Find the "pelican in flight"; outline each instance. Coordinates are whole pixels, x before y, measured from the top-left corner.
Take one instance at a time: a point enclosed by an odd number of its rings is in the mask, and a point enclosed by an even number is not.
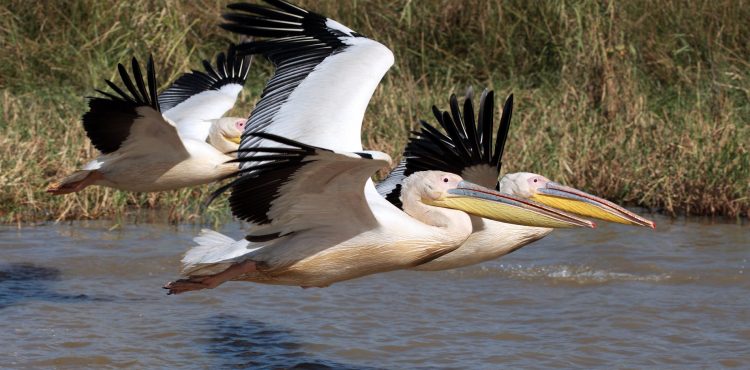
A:
[[[402,206],[399,200],[403,180],[417,171],[436,170],[457,173],[467,180],[486,187],[495,187],[499,192],[542,203],[555,208],[580,215],[613,222],[654,228],[654,223],[613,203],[582,191],[556,183],[541,175],[523,172],[507,174],[498,181],[504,147],[510,125],[513,101],[512,95],[506,100],[493,150],[492,145],[494,94],[485,90],[481,96],[478,119],[475,117],[471,89],[463,102],[463,115],[455,94],[450,97],[450,112],[433,107],[434,116],[446,134],[424,121],[420,122],[422,128],[410,140],[404,152],[404,158],[382,183],[378,183],[378,192],[398,207]],[[551,232],[550,228],[517,225],[471,216],[473,233],[458,249],[414,268],[420,270],[441,270],[467,266],[501,257],[545,236]]]
[[[245,136],[275,141],[287,147],[256,147],[245,151],[264,155],[244,156],[234,161],[249,164],[232,183],[218,190],[214,197],[228,188],[233,189],[229,198],[232,213],[237,217],[253,224],[251,231],[244,239],[236,240],[206,229],[196,240],[198,245],[187,252],[182,261],[185,278],[164,285],[170,294],[215,287],[230,280],[308,287],[325,287],[337,282],[376,273],[417,266],[453,250],[468,238],[472,231],[472,225],[468,212],[507,221],[518,218],[544,225],[560,227],[591,226],[587,221],[478,186],[462,180],[461,176],[441,171],[424,171],[415,173],[404,179],[401,194],[403,212],[384,200],[370,184],[373,173],[391,163],[387,154],[375,151],[353,152],[333,151],[308,145],[267,133],[251,133]]]
[[[93,145],[101,152],[100,156],[64,179],[49,186],[47,192],[54,194],[65,194],[79,191],[90,185],[101,185],[123,190],[143,192],[162,191],[203,184],[222,179],[236,170],[236,164],[225,163],[233,158],[225,153],[237,149],[246,119],[226,117],[221,118],[233,105],[245,82],[251,58],[238,56],[231,45],[229,51],[218,55],[215,69],[208,61],[204,61],[205,72],[197,71],[184,74],[160,95],[156,95],[157,84],[153,62],[150,58],[147,67],[147,84],[143,77],[139,63],[132,58],[132,80],[123,64],[117,66],[126,91],[109,81],[105,81],[115,93],[100,92],[103,96],[89,99],[89,111],[82,118],[84,128]]]
[[[240,168],[237,179],[216,192],[216,196],[231,187],[230,205],[235,216],[252,224],[251,233],[239,241],[206,229],[195,239],[198,245],[186,253],[182,261],[184,278],[164,285],[171,294],[214,287],[230,279],[308,287],[324,287],[336,282],[376,273],[416,266],[451,251],[470,235],[471,225],[467,212],[498,220],[550,227],[591,227],[591,223],[548,207],[512,197],[463,181],[458,175],[433,171],[414,174],[404,181],[403,212],[378,194],[370,177],[376,170],[390,164],[387,154],[362,150],[360,131],[365,109],[380,80],[393,63],[393,53],[382,44],[361,35],[333,20],[282,1],[266,0],[272,7],[249,4],[231,4],[228,8],[239,11],[223,15],[229,22],[221,27],[244,35],[268,38],[239,45],[238,51],[266,56],[276,67],[246,125],[236,160]]]

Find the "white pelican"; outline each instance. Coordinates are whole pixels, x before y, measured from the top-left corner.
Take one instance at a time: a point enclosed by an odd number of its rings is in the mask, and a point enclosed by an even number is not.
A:
[[[575,189],[555,183],[540,175],[529,173],[517,173],[507,174],[498,182],[503,151],[509,128],[513,102],[512,95],[507,99],[504,107],[493,153],[492,145],[494,94],[485,90],[481,97],[478,121],[475,117],[471,89],[464,100],[462,116],[456,96],[451,96],[450,102],[451,112],[442,112],[433,106],[433,113],[447,135],[426,122],[421,121],[422,130],[411,138],[404,153],[404,159],[378,187],[378,191],[394,204],[399,205],[400,184],[403,178],[417,171],[438,170],[459,173],[463,178],[486,187],[495,187],[499,192],[537,201],[562,210],[608,221],[634,225],[654,227],[653,223],[611,202]],[[472,216],[473,234],[456,250],[415,268],[419,270],[441,270],[466,266],[501,257],[549,234],[553,229],[509,224]]]
[[[236,151],[238,150],[241,136],[244,131],[245,124],[247,119],[240,117],[224,117],[217,120],[210,120],[211,124],[207,140],[212,146],[222,153],[236,157]]]
[[[226,55],[219,53],[215,70],[208,62],[204,60],[205,72],[194,71],[183,75],[157,98],[156,91],[157,85],[153,63],[149,58],[146,86],[137,59],[132,60],[133,81],[122,63],[117,66],[126,91],[106,80],[115,94],[98,91],[105,96],[89,98],[89,110],[83,117],[83,125],[91,142],[102,154],[79,170],[48,187],[47,192],[54,194],[77,192],[90,185],[100,185],[124,190],[144,192],[169,190],[212,182],[231,174],[237,166],[224,163],[232,158],[224,154],[227,150],[236,150],[244,124],[238,124],[236,118],[217,120],[232,107],[246,79],[250,61],[249,57],[238,57],[232,45]],[[205,142],[213,124],[215,133],[209,140],[214,146]]]
[[[590,226],[589,222],[544,207],[497,194],[491,190],[460,182],[460,177],[443,173],[422,174],[409,181],[414,187],[405,200],[408,215],[379,196],[369,177],[390,160],[384,153],[362,151],[360,131],[365,109],[381,78],[393,63],[393,55],[388,48],[351,30],[335,21],[284,2],[268,0],[273,8],[247,4],[231,4],[229,8],[245,12],[223,15],[230,23],[221,26],[244,35],[271,38],[239,45],[239,51],[263,54],[275,64],[276,70],[248,120],[238,154],[241,176],[230,185],[233,189],[230,201],[234,215],[255,224],[246,239],[237,241],[212,231],[205,231],[195,240],[199,245],[188,252],[183,260],[186,279],[166,284],[171,293],[214,287],[227,280],[249,280],[268,283],[323,287],[335,282],[374,273],[414,266],[448,252],[467,236],[470,229],[467,214],[437,207],[461,209],[509,221],[557,227]]]
[[[182,261],[185,278],[164,285],[170,294],[215,287],[226,281],[235,280],[307,287],[325,287],[337,282],[371,274],[416,266],[453,250],[470,236],[473,227],[467,212],[495,216],[504,220],[527,217],[542,224],[564,227],[589,226],[586,221],[525,202],[464,181],[457,175],[439,171],[425,171],[412,174],[404,180],[401,195],[404,213],[380,197],[372,186],[365,186],[374,172],[391,163],[387,154],[373,151],[359,152],[333,151],[311,146],[266,133],[250,133],[245,137],[276,141],[288,147],[256,147],[244,151],[265,155],[243,156],[235,161],[247,164],[235,181],[217,191],[216,195],[231,187],[230,205],[234,216],[254,224],[245,239],[236,240],[206,229],[196,240],[199,245],[187,252]]]

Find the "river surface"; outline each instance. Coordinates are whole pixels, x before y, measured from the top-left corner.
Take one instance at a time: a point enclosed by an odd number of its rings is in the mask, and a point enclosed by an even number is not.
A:
[[[160,286],[177,276],[179,260],[200,228],[190,225],[128,224],[114,228],[111,222],[81,222],[18,228],[0,225],[0,368],[300,368],[304,369],[479,368],[750,368],[750,229],[747,225],[666,219],[655,215],[657,230],[601,223],[597,230],[563,230],[499,260],[458,270],[439,272],[399,272],[375,275],[321,289],[310,289],[231,282],[213,290],[168,297]],[[243,235],[239,224],[226,224],[221,231],[238,238]]]

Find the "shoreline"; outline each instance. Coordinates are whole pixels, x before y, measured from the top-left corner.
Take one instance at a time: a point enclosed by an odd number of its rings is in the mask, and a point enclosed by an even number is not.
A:
[[[19,229],[31,227],[41,227],[58,224],[88,222],[110,222],[116,228],[126,225],[149,224],[159,224],[172,227],[189,226],[205,226],[216,227],[232,223],[239,223],[244,224],[245,222],[233,218],[228,208],[223,205],[212,210],[209,214],[190,213],[177,218],[171,209],[163,208],[132,208],[117,212],[88,218],[82,217],[70,217],[62,219],[49,218],[4,220],[0,220],[0,226],[13,227]],[[664,218],[672,222],[693,222],[715,224],[738,224],[742,226],[750,225],[750,217],[742,216],[733,217],[717,215],[676,214],[672,215],[638,206],[626,205],[627,209],[645,217],[657,217]]]
[[[494,90],[499,101],[513,92],[516,103],[503,161],[503,172],[533,172],[620,204],[644,206],[670,215],[689,214],[750,217],[750,71],[745,61],[750,60],[750,29],[746,25],[750,9],[737,9],[730,3],[719,3],[710,8],[698,4],[667,1],[657,8],[631,3],[537,3],[489,2],[484,8],[467,3],[418,2],[326,2],[300,1],[300,5],[322,12],[389,46],[397,60],[376,90],[365,114],[363,146],[390,154],[397,163],[410,131],[417,128],[420,118],[432,122],[431,105],[447,110],[450,93],[462,96],[469,85],[478,93],[486,87]],[[44,4],[13,0],[0,6],[2,38],[11,41],[0,57],[0,223],[65,218],[96,218],[121,214],[126,207],[169,209],[177,219],[194,218],[210,187],[155,194],[133,194],[94,188],[75,196],[51,197],[43,191],[50,182],[65,176],[96,156],[79,121],[87,108],[86,97],[105,87],[104,79],[116,79],[116,64],[153,54],[162,89],[177,76],[224,50],[228,41],[237,41],[217,26],[226,1],[202,3],[178,2],[166,8],[147,0],[138,0],[116,7],[101,1],[77,0],[60,7],[65,23]],[[245,89],[230,116],[248,116],[271,72],[270,63],[256,57]],[[647,12],[650,22],[641,22]]]

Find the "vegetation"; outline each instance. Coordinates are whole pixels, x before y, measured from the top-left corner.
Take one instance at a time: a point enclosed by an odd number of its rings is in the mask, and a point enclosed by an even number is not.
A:
[[[745,1],[662,1],[657,5],[647,1],[579,1],[574,2],[361,0],[334,2],[299,2],[391,47],[398,60],[376,92],[365,119],[365,146],[397,156],[418,118],[429,118],[432,103],[446,109],[449,93],[462,94],[467,86],[492,88],[500,98],[512,92],[515,96],[513,127],[506,148],[505,171],[531,171],[624,204],[639,205],[669,213],[747,216],[750,209],[750,32],[750,5]],[[156,208],[167,210],[171,220],[189,220],[200,215],[200,204],[212,186],[156,194],[134,194],[92,187],[79,194],[53,197],[43,192],[49,182],[74,170],[96,155],[79,122],[89,95],[116,76],[116,63],[153,54],[162,86],[239,38],[216,27],[226,2],[57,0],[38,2],[6,0],[0,3],[0,219],[6,222],[58,219],[113,217],[133,209]],[[249,88],[232,114],[247,116],[271,70],[267,62],[256,59]],[[208,209],[209,214],[227,214],[220,201]]]

